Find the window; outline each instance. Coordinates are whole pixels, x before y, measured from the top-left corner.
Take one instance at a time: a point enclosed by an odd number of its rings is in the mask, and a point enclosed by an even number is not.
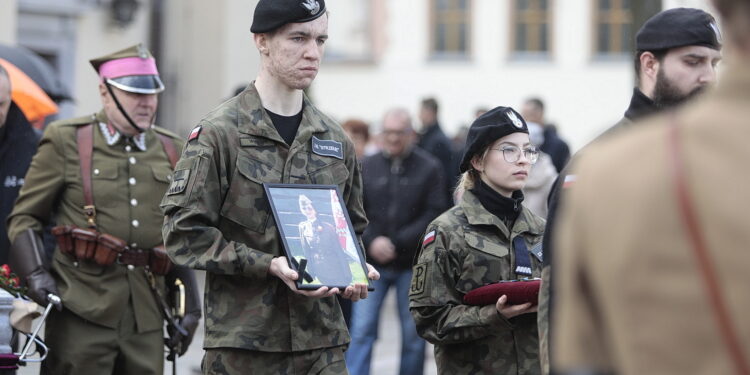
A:
[[[435,58],[466,58],[469,52],[470,30],[470,0],[432,0],[431,5],[432,15],[430,27],[431,45],[431,55]]]
[[[511,22],[513,39],[512,46],[514,54],[533,55],[547,55],[550,49],[551,0],[515,0],[514,3],[513,17]]]
[[[630,53],[633,42],[632,35],[633,16],[630,0],[595,0],[594,17],[594,53],[597,55],[624,55]]]
[[[329,23],[329,38],[326,43],[325,60],[331,62],[364,62],[373,60],[373,49],[372,20],[370,16],[372,12],[370,0],[327,0],[327,7],[330,11],[333,21]]]

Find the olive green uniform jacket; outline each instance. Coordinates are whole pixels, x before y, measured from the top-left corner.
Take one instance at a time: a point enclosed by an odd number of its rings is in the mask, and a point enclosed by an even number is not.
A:
[[[750,210],[750,176],[748,172],[750,128],[750,67],[746,61],[738,61],[719,78],[719,87],[677,111],[635,123],[630,131],[587,148],[575,164],[576,183],[565,189],[555,236],[556,246],[554,270],[555,308],[551,317],[552,370],[561,373],[580,370],[621,374],[736,374],[719,327],[679,206],[675,186],[670,122],[674,121],[678,127],[677,143],[680,147],[687,194],[705,241],[720,291],[746,361],[750,358],[750,292],[750,263],[748,217]]]
[[[194,130],[176,168],[174,181],[161,204],[166,215],[163,231],[168,253],[175,263],[207,271],[205,302],[205,348],[229,347],[268,352],[290,352],[344,345],[350,340],[336,297],[313,299],[294,293],[279,279],[267,272],[273,257],[284,256],[283,246],[262,183],[314,184],[336,185],[341,192],[356,234],[360,237],[367,224],[362,205],[361,177],[355,157],[353,146],[340,126],[319,111],[305,97],[302,120],[292,146],[287,145],[279,135],[263,107],[255,86],[251,84],[244,92],[224,103],[205,117]],[[338,142],[342,157],[317,155],[311,146],[314,139]]]
[[[51,217],[58,226],[68,224],[86,228],[86,217],[83,210],[84,203],[76,135],[76,130],[81,126],[93,123],[92,186],[96,215],[97,230],[123,239],[132,247],[150,249],[162,243],[160,228],[163,218],[159,210],[159,198],[168,187],[172,169],[157,133],[165,134],[177,141],[177,136],[160,128],[153,128],[145,132],[145,152],[123,137],[110,146],[99,128],[98,122],[107,122],[104,112],[98,114],[52,123],[47,127],[26,177],[26,182],[20,193],[8,222],[9,236],[13,240],[28,227],[39,233]],[[83,319],[110,328],[116,328],[130,299],[134,311],[138,333],[162,329],[163,321],[142,267],[129,268],[116,264],[103,267],[91,261],[78,261],[56,249],[54,253],[51,268],[65,307]],[[163,277],[157,277],[159,284],[163,289]]]
[[[538,335],[535,314],[525,314],[508,320],[498,313],[494,304],[485,306],[473,306],[462,304],[463,295],[488,283],[523,278],[513,272],[515,268],[515,255],[512,247],[513,239],[521,235],[529,250],[541,244],[544,222],[525,206],[510,230],[497,216],[488,212],[471,192],[466,191],[460,203],[444,213],[428,226],[426,239],[434,233],[434,241],[423,245],[413,272],[409,306],[421,336],[435,345],[435,357],[439,373],[444,374],[539,374],[541,370],[538,357]],[[541,261],[530,252],[533,277],[540,277]]]

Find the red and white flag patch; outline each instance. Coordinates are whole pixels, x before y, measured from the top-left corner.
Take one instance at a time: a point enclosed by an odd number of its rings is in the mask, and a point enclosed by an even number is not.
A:
[[[426,246],[434,241],[436,236],[436,232],[433,230],[426,234],[423,240],[422,247]]]
[[[192,139],[197,139],[202,129],[202,126],[198,126],[194,128],[189,135],[188,140],[189,141],[194,140]]]
[[[568,188],[573,186],[574,185],[577,178],[577,176],[575,175],[566,175],[564,179],[563,186],[561,187],[566,188]]]

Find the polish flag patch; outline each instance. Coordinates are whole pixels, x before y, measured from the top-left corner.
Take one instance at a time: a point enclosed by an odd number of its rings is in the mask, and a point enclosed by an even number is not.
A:
[[[564,179],[563,186],[561,187],[566,188],[568,188],[574,185],[577,179],[577,176],[575,175],[566,175]]]
[[[188,140],[189,141],[194,140],[192,139],[197,139],[202,129],[202,126],[197,126],[197,127],[193,129],[189,135]]]
[[[435,241],[436,233],[434,230],[426,234],[423,240],[422,247],[426,246]]]

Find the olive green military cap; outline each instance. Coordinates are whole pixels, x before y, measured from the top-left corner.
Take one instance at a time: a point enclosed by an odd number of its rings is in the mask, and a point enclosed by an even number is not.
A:
[[[154,94],[164,91],[164,86],[159,75],[154,57],[141,43],[116,52],[90,60],[90,62],[99,75],[102,81],[113,86],[125,91],[141,94]]]

